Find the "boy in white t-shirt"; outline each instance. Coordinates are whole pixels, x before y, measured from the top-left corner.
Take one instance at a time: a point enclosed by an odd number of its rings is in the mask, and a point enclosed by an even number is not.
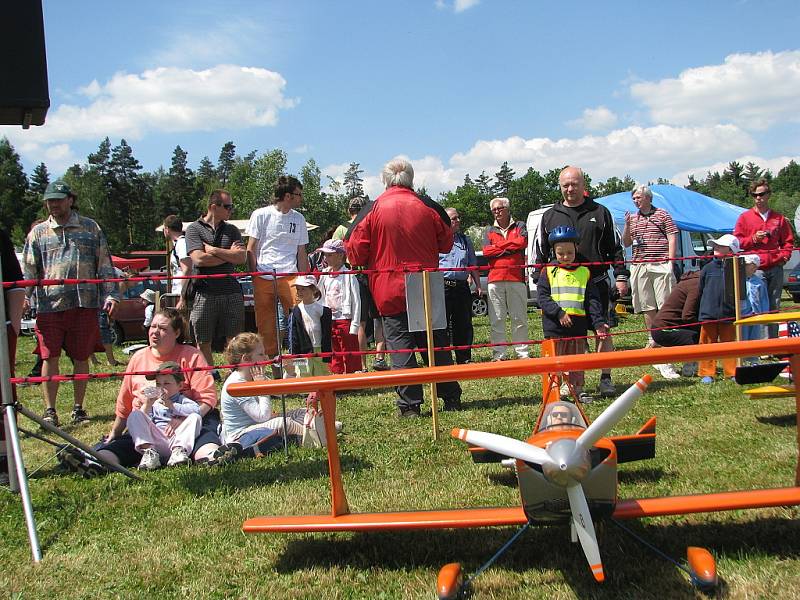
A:
[[[277,356],[279,349],[276,322],[277,299],[280,299],[285,318],[296,303],[291,287],[294,277],[290,274],[310,271],[306,249],[308,241],[307,225],[304,216],[294,209],[302,204],[302,184],[295,177],[283,176],[277,180],[272,205],[253,211],[245,233],[249,238],[247,247],[248,255],[248,266],[251,271],[274,272],[278,274],[277,280],[268,275],[253,278],[256,321],[257,328],[269,356]]]

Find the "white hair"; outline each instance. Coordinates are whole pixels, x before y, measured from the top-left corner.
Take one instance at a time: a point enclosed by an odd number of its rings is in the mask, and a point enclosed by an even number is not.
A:
[[[646,185],[637,185],[631,192],[631,198],[637,193],[651,200],[652,202],[653,195],[651,189]]]
[[[387,189],[393,186],[398,186],[413,189],[413,184],[414,172],[413,167],[409,161],[401,158],[395,158],[386,163],[381,174],[381,179]]]
[[[490,210],[496,202],[498,207],[501,206],[506,208],[510,208],[510,202],[508,198],[502,197],[498,197],[492,199],[489,203]]]

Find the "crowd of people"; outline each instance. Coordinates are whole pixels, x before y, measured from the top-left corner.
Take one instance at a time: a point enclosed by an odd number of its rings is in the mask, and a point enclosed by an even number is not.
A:
[[[538,232],[528,232],[524,222],[513,219],[508,198],[493,198],[488,206],[492,221],[483,234],[481,249],[490,266],[486,291],[476,270],[476,248],[460,228],[460,213],[413,191],[414,168],[407,160],[393,159],[382,168],[383,193],[373,203],[357,197],[348,204],[349,219],[308,258],[308,226],[301,212],[303,185],[293,176],[280,176],[270,204],[253,212],[246,227],[246,246],[239,229],[229,222],[235,204],[224,189],[211,192],[205,214],[185,228],[175,215],[164,219],[164,235],[169,241],[171,275],[215,275],[206,279],[174,279],[170,292],[178,298],[174,308],[160,308],[146,292],[148,345],[131,356],[117,399],[114,422],[98,449],[105,461],[148,469],[194,461],[215,464],[243,456],[260,456],[281,445],[285,438],[299,444],[316,410],[312,393],[303,408],[283,415],[274,414],[269,397],[234,398],[227,391],[228,384],[269,377],[351,373],[366,370],[366,341],[370,328],[379,352],[388,351],[390,366],[378,355],[372,368],[416,368],[418,351],[426,363],[426,333],[411,329],[406,294],[406,271],[442,269],[447,327],[433,330],[436,365],[469,364],[473,342],[471,278],[477,295],[487,295],[493,361],[506,360],[506,318],[510,323],[510,342],[516,359],[529,357],[526,267],[531,260],[545,338],[555,339],[558,354],[585,354],[592,331],[599,353],[615,349],[608,329],[611,300],[630,291],[635,312],[644,314],[651,347],[723,341],[734,339],[732,295],[725,287],[724,258],[746,251],[747,315],[778,308],[784,267],[794,239],[787,219],[769,208],[769,184],[762,180],[751,186],[755,206],[741,215],[733,232],[712,241],[715,256],[701,270],[676,277],[678,231],[668,211],[654,205],[651,189],[640,185],[630,193],[637,212],[626,214],[621,236],[607,208],[587,196],[583,171],[570,165],[559,174],[562,201],[544,212]],[[49,217],[31,229],[23,251],[22,270],[3,244],[3,279],[112,279],[116,276],[104,235],[96,222],[79,214],[76,195],[63,181],[50,183],[43,197]],[[36,299],[36,334],[45,376],[58,375],[62,349],[73,362],[75,374],[89,373],[88,362],[99,340],[98,310],[112,320],[120,297],[115,282],[34,286],[24,295],[13,289],[5,294],[10,343],[15,340],[24,297]],[[238,265],[263,274],[253,277],[257,335],[244,332],[243,291],[234,274]],[[398,416],[420,417],[423,398],[421,385],[396,387]],[[211,344],[220,337],[226,340],[225,361],[235,366],[218,396]],[[563,377],[562,397],[591,402],[582,372],[570,372]],[[463,389],[452,380],[436,386],[445,410],[460,410]],[[59,425],[56,403],[60,383],[51,379],[44,382],[45,420]],[[86,379],[74,380],[73,424],[89,420],[84,405]],[[283,362],[281,322],[286,324],[289,354],[322,354]],[[602,371],[597,392],[603,397],[615,394],[610,370]],[[717,366],[710,360],[696,370],[704,383],[714,382]],[[655,365],[665,378],[680,377],[671,365]],[[91,459],[71,452],[67,465],[80,466]],[[529,234],[535,235],[534,256],[526,256]],[[633,249],[630,271],[624,260],[624,246]],[[733,376],[731,361],[723,361],[724,376]],[[757,328],[746,331],[747,340],[764,334]],[[693,365],[684,365],[683,375],[694,375]],[[273,362],[272,369],[250,364]],[[453,353],[439,348],[459,346]]]

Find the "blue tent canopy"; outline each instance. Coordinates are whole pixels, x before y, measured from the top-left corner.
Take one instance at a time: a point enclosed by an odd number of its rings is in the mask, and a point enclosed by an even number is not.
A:
[[[653,196],[653,205],[668,212],[679,229],[691,232],[718,232],[731,233],[740,214],[748,210],[674,185],[657,184],[650,186]],[[615,221],[622,228],[625,213],[638,211],[628,191],[595,199],[610,210]]]

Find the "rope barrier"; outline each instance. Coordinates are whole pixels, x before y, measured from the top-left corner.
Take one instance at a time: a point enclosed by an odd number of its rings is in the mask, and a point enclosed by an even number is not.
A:
[[[295,359],[358,356],[381,354],[405,354],[419,352],[427,352],[428,348],[414,348],[416,349],[377,350],[291,354],[282,354],[278,357],[265,361],[247,363],[215,365],[180,369],[180,373],[188,373],[245,367],[274,365],[281,361],[290,361]],[[65,382],[98,379],[119,379],[127,376],[160,374],[167,371],[127,371],[125,372],[107,372],[67,375],[10,378],[11,384],[41,383],[49,381]],[[457,345],[434,347],[433,352],[502,347],[522,345],[540,345],[546,340],[540,339],[533,339],[524,341],[512,342],[484,343],[468,345]],[[610,333],[608,337],[616,337],[669,329],[676,329],[701,326],[705,324],[732,322],[736,317],[702,321],[672,326],[626,330]],[[784,309],[770,311],[760,314],[776,314],[797,310],[800,305],[795,305]],[[596,337],[593,335],[558,338],[562,340],[590,340]]]
[[[325,276],[348,274],[372,274],[400,272],[406,273],[427,272],[489,272],[494,269],[490,265],[465,267],[423,267],[416,265],[401,265],[392,268],[345,270],[331,272],[315,270],[309,271],[287,272],[258,271],[236,272],[228,274],[199,274],[189,275],[149,274],[145,276],[139,275],[128,277],[92,278],[34,279],[27,279],[11,282],[3,282],[3,288],[7,289],[44,286],[93,284],[97,285],[108,282],[129,282],[171,280],[191,280],[236,278],[269,276],[284,277],[292,277],[304,275]],[[592,261],[573,263],[578,266],[609,266],[672,262],[688,260],[709,260],[711,255],[696,255],[663,260],[653,259],[644,259],[617,261]],[[521,269],[525,268],[534,270],[553,265],[555,263],[526,263],[517,267]],[[790,250],[800,250],[800,247],[794,247]]]

